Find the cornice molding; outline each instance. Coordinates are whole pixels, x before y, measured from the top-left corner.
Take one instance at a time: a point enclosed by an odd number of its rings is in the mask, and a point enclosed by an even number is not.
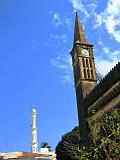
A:
[[[91,115],[93,111],[97,111],[102,108],[103,108],[112,100],[120,94],[120,81],[118,82],[113,86],[108,91],[103,94],[104,95],[100,97],[96,100],[98,101],[96,101],[90,106],[89,107],[87,110],[88,116],[90,113]]]
[[[95,113],[91,118],[91,122],[93,122],[99,119],[103,114],[108,112],[115,108],[116,108],[120,107],[120,95],[118,95],[118,96],[111,100],[110,103],[109,103],[103,108]]]
[[[86,109],[86,110],[101,97],[105,93],[111,88],[118,82],[120,81],[120,62],[104,77],[104,78],[100,83],[96,85],[94,89],[88,94],[90,95],[87,95],[84,99],[84,105]]]

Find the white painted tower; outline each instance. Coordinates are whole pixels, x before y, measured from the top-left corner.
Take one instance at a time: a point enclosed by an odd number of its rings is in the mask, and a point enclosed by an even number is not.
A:
[[[32,138],[31,151],[33,153],[37,153],[37,134],[36,121],[36,109],[32,109]]]

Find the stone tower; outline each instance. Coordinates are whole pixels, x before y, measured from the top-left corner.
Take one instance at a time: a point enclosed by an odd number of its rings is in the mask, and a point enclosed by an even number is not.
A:
[[[37,134],[36,121],[36,110],[34,109],[32,109],[32,138],[31,151],[33,153],[37,153]]]
[[[88,41],[83,30],[80,20],[77,13],[76,14],[75,22],[74,35],[74,40],[73,47],[71,51],[72,60],[74,76],[75,86],[77,103],[78,115],[79,120],[80,136],[82,138],[83,144],[87,143],[88,139],[87,138],[87,125],[85,120],[86,112],[85,108],[83,105],[84,99],[96,85],[96,74],[94,61],[93,50],[93,45],[90,43]]]

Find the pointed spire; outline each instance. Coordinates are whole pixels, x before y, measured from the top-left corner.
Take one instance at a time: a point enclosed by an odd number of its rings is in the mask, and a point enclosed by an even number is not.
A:
[[[89,42],[88,42],[84,32],[83,30],[82,23],[81,25],[80,21],[77,11],[76,13],[75,25],[74,34],[74,45],[77,41],[78,42],[82,43],[87,44],[85,43],[89,44]]]

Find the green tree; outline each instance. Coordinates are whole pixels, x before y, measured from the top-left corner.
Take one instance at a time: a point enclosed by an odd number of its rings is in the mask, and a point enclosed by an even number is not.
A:
[[[120,111],[118,108],[117,110],[113,110],[115,111],[110,113],[105,114],[97,121],[94,123],[96,124],[95,129],[92,128],[90,132],[91,146],[91,151],[92,149],[94,150],[90,152],[92,153],[91,155],[96,158],[97,157],[102,160],[102,159],[113,160],[119,160],[120,158]],[[90,127],[91,129],[91,124]]]
[[[80,148],[80,143],[81,143],[79,135],[79,131],[78,127],[76,127],[70,132],[64,135],[61,140],[58,144],[56,148],[57,160],[119,160],[120,158],[120,110],[117,110],[111,113],[105,114],[103,116],[93,124],[93,122],[91,122],[91,118],[88,118],[90,132],[89,133],[90,147],[86,149],[84,148]]]
[[[56,148],[57,160],[79,160],[79,148],[80,140],[79,131],[78,127],[75,127],[72,131],[64,135],[61,140],[58,144]]]
[[[52,151],[52,149],[50,145],[46,142],[41,142],[41,148],[48,148],[49,151]]]

